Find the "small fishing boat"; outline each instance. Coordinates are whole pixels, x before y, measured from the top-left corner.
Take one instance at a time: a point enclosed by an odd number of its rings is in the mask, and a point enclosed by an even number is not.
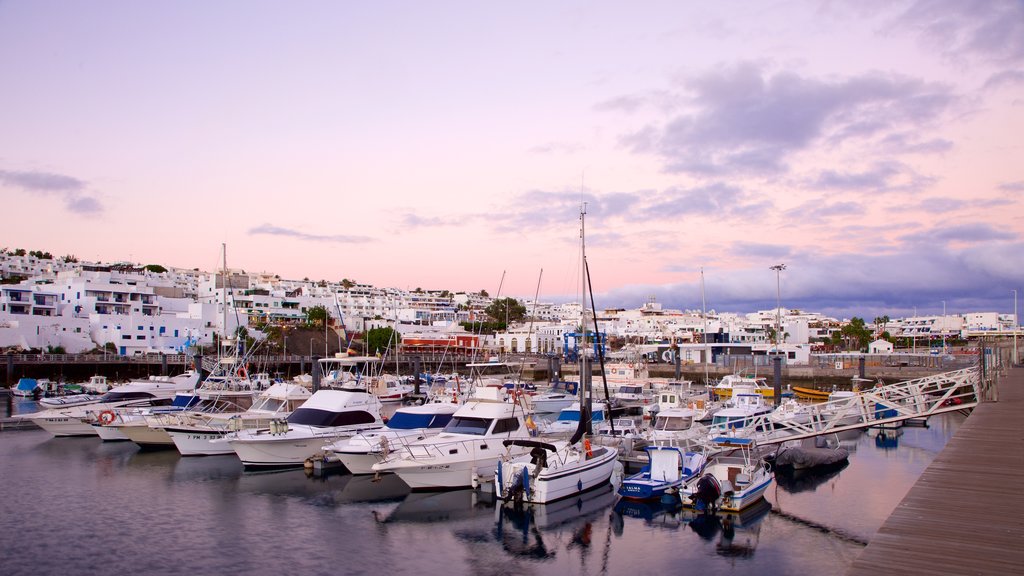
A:
[[[827,400],[831,391],[825,391],[812,388],[793,386],[792,390],[795,396],[800,399],[810,400],[825,401]]]
[[[714,443],[720,451],[711,456],[702,474],[696,475],[683,483],[679,491],[679,497],[684,506],[691,507],[699,510],[737,512],[761,500],[772,480],[772,475],[765,463],[754,454],[754,443],[751,439],[741,438],[719,437],[714,439]]]
[[[638,473],[624,479],[618,491],[622,497],[637,500],[645,500],[658,499],[677,490],[686,482],[698,475],[704,470],[706,459],[703,453],[687,452],[678,447],[653,445],[645,447],[650,462]]]

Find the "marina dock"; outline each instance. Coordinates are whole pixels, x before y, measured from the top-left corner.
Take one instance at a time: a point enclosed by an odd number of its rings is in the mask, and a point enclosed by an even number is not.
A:
[[[997,400],[978,405],[888,518],[847,572],[848,576],[873,576],[877,574],[1019,574],[1024,566],[1024,499],[1019,491],[1024,479],[1024,368],[1013,368],[999,378]]]

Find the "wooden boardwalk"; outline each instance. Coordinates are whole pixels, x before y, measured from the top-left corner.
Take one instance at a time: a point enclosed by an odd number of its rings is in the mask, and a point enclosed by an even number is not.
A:
[[[998,380],[998,402],[986,402],[977,406],[878,531],[847,572],[848,576],[891,574],[965,575],[970,574],[1024,574],[1024,368],[1014,368]]]

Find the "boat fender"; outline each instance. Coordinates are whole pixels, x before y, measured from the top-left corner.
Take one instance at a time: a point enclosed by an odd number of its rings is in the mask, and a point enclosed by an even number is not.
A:
[[[108,425],[112,423],[115,419],[115,415],[113,411],[109,410],[105,410],[99,413],[98,419],[100,423],[104,425]]]

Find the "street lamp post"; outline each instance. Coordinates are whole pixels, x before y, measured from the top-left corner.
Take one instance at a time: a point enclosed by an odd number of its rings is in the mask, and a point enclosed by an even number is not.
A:
[[[944,300],[942,301],[943,307],[943,312],[941,333],[942,339],[942,353],[945,354],[946,352],[946,337],[945,333],[946,329],[945,325],[946,323],[946,301]]]
[[[1017,314],[1017,290],[1013,288],[1014,302],[1014,310],[1013,341],[1014,348],[1013,349],[1013,363],[1015,366],[1018,362],[1017,333],[1019,325]]]
[[[776,271],[777,275],[777,296],[776,319],[775,342],[775,352],[777,356],[779,353],[779,346],[781,327],[781,279],[780,281],[781,271],[786,269],[786,264],[778,264],[770,267],[770,270]]]

